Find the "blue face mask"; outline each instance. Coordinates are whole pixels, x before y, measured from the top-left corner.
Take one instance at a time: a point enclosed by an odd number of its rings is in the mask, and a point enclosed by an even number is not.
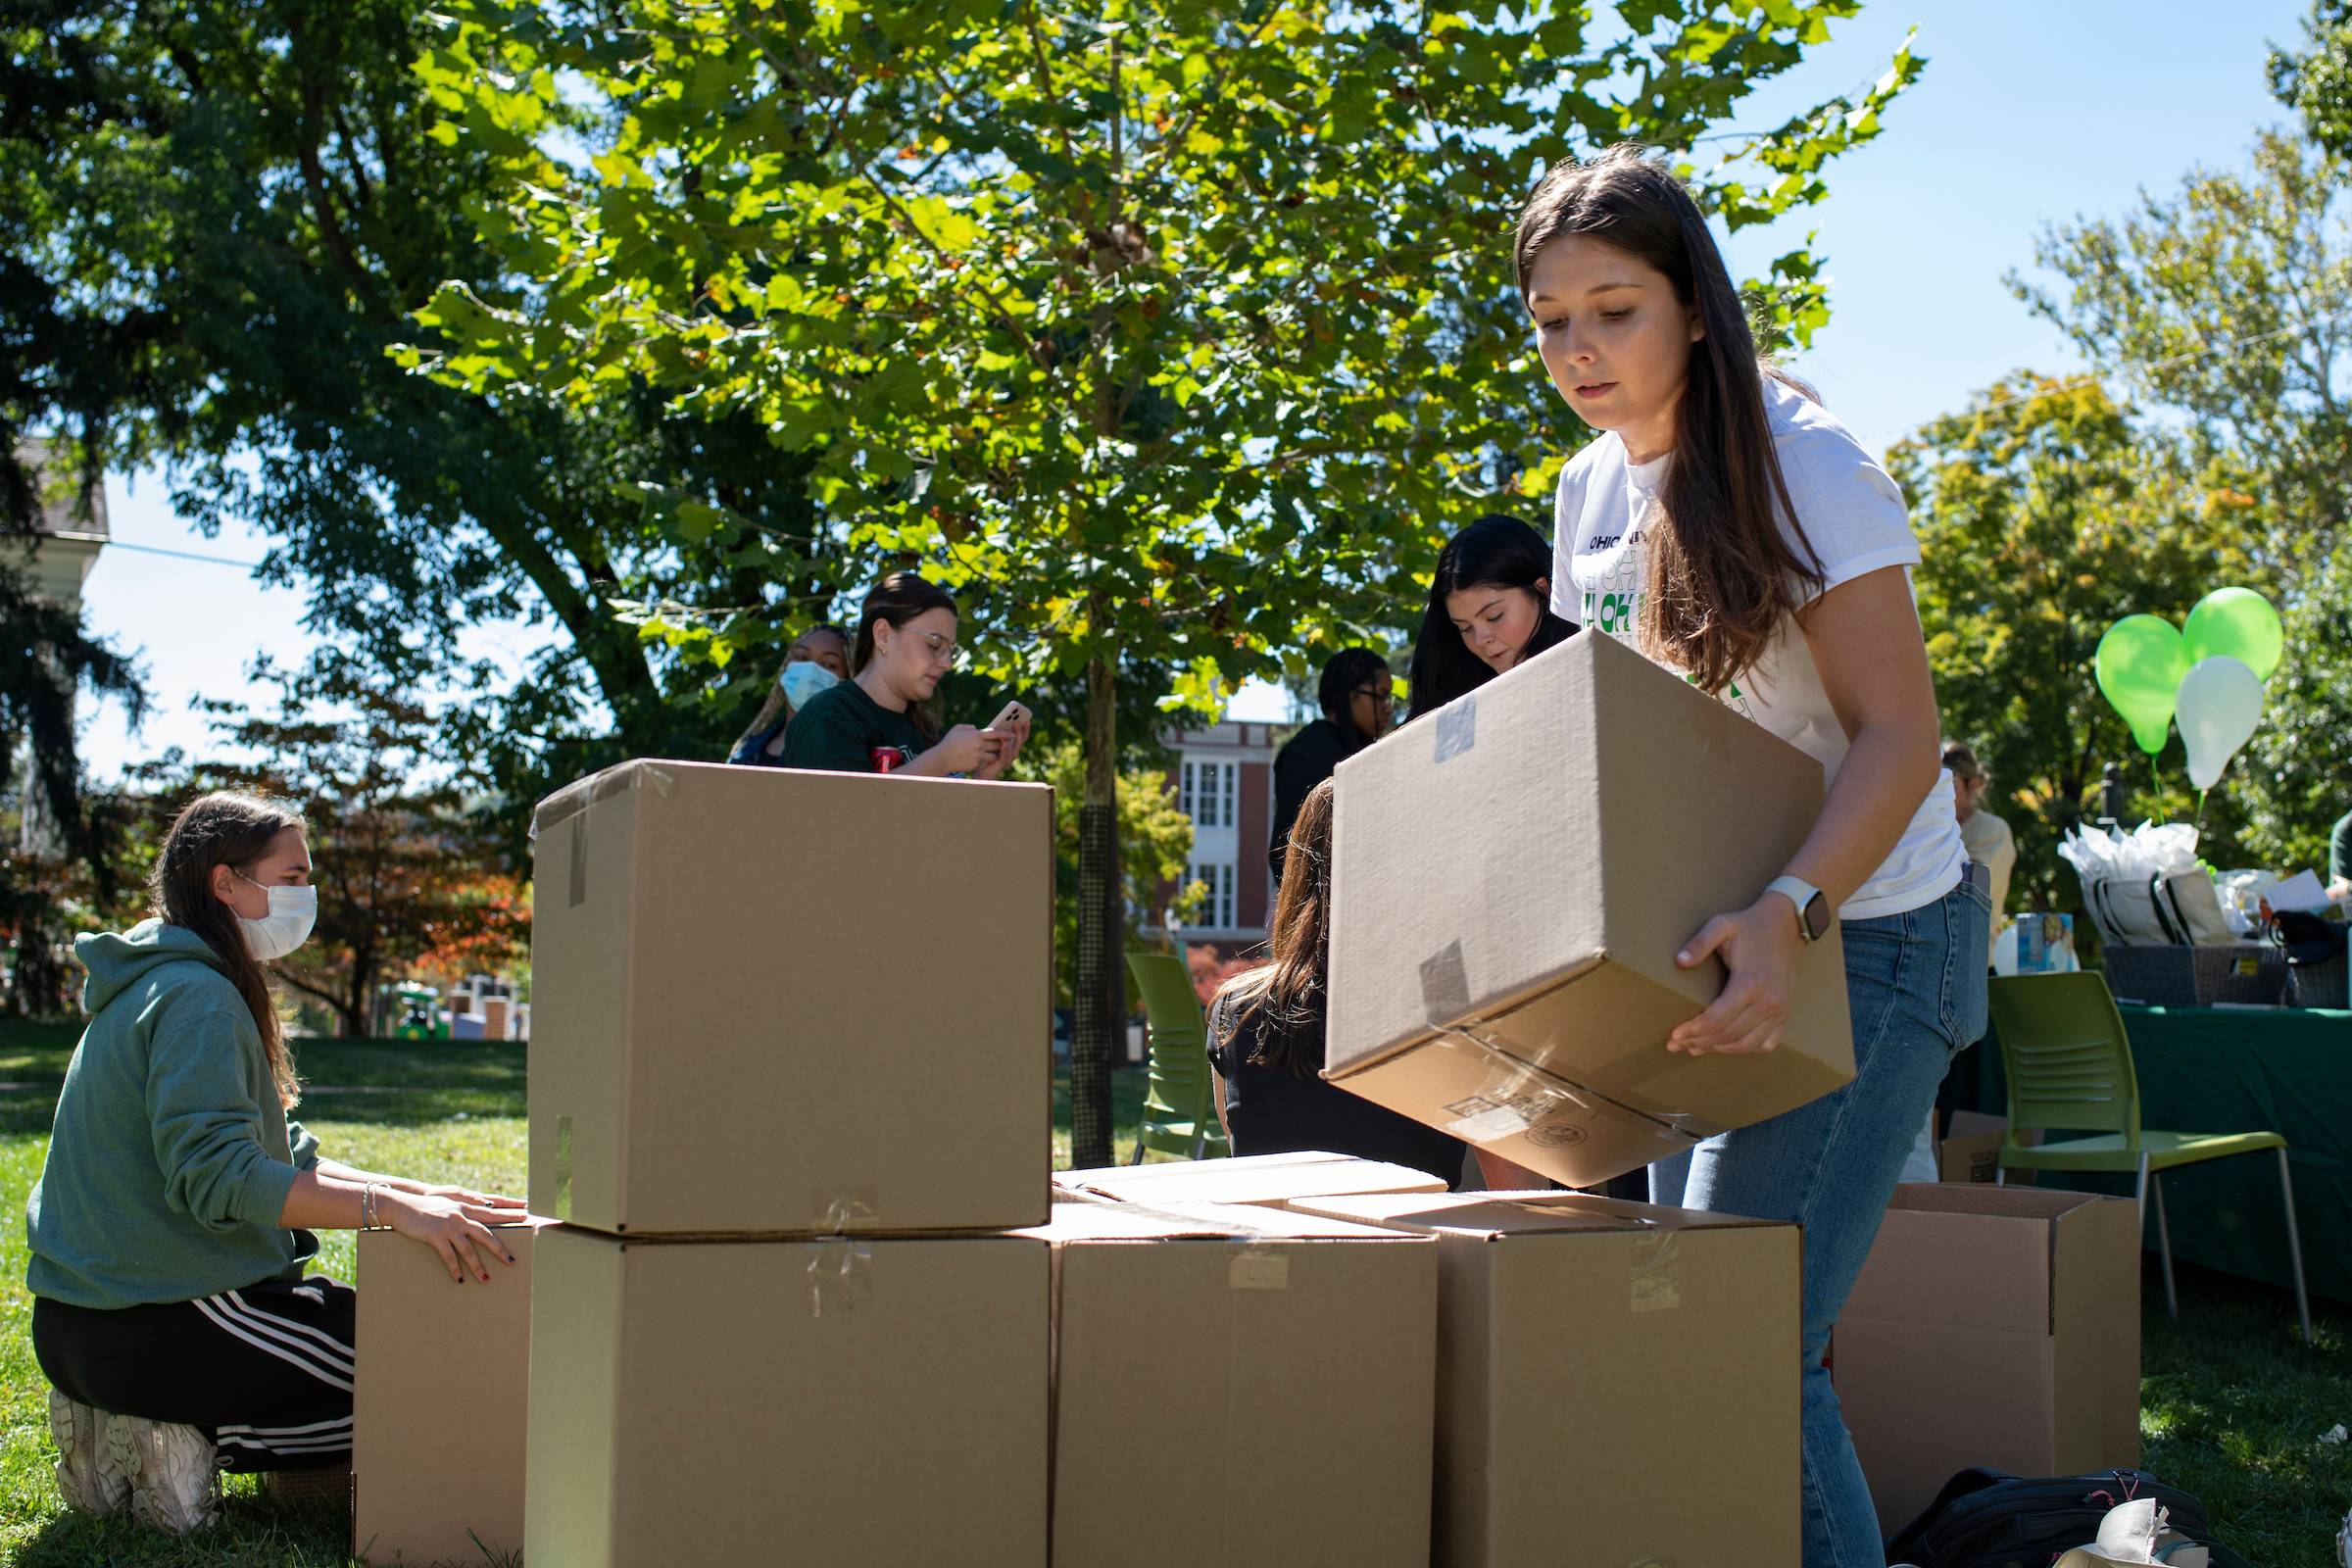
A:
[[[810,662],[788,663],[779,677],[779,683],[792,709],[796,711],[805,707],[814,696],[838,683],[838,677],[823,665]]]

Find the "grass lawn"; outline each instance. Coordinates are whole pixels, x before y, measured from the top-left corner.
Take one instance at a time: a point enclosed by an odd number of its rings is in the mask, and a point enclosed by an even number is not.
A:
[[[2164,1317],[2160,1282],[2148,1278],[2143,1363],[2143,1467],[2202,1497],[2224,1540],[2259,1568],[2333,1568],[2332,1535],[2352,1494],[2352,1444],[2323,1445],[2320,1435],[2340,1421],[2352,1426],[2352,1312],[2322,1303],[2317,1349],[2301,1346],[2286,1294],[2184,1268],[2180,1323]],[[259,1496],[251,1479],[231,1479],[223,1526],[185,1541],[167,1541],[119,1519],[98,1521],[65,1513],[54,1490],[42,1381],[31,1352],[21,1213],[43,1157],[56,1089],[78,1029],[0,1020],[0,1563],[41,1565],[272,1565],[347,1568],[346,1520],[336,1514],[280,1509]],[[299,1114],[335,1157],[368,1167],[507,1191],[521,1191],[526,1155],[521,1048],[471,1044],[430,1046],[304,1042],[298,1059],[310,1091]],[[1131,1150],[1144,1088],[1139,1070],[1114,1075],[1114,1111],[1121,1156]],[[1068,1163],[1067,1075],[1056,1076],[1054,1161]],[[321,1266],[350,1279],[351,1235],[328,1233]]]

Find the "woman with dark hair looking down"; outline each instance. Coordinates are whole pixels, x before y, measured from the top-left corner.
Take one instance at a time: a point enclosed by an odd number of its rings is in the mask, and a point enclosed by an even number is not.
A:
[[[1516,517],[1489,514],[1458,531],[1440,552],[1410,669],[1411,716],[1418,717],[1449,703],[1496,675],[1565,641],[1578,627],[1550,609],[1552,549],[1533,527]]]

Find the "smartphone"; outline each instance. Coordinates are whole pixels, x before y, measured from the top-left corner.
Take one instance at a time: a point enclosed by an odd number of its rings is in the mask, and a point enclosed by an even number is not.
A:
[[[1028,710],[1017,700],[1006,704],[1004,708],[987,727],[992,730],[1005,730],[1017,720],[1024,720],[1030,716]]]

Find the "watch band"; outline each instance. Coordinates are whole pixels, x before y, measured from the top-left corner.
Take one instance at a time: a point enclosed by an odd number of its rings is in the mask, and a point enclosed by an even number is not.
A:
[[[1765,892],[1778,892],[1788,898],[1794,906],[1797,924],[1801,940],[1809,946],[1827,932],[1827,919],[1818,933],[1814,928],[1815,905],[1826,905],[1825,897],[1819,889],[1795,876],[1784,874],[1767,884]]]

